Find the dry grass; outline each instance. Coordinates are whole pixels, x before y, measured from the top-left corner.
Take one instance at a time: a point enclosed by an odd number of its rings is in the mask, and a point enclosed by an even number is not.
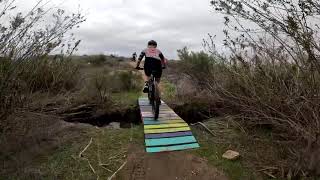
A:
[[[59,62],[53,62],[49,61],[34,61],[39,63],[39,68],[35,68],[34,75],[26,80],[21,78],[30,73],[29,66],[22,66],[21,68],[26,74],[21,73],[19,77],[23,83],[18,86],[21,90],[18,98],[23,96],[25,100],[17,106],[17,102],[12,104],[11,109],[3,108],[6,113],[6,118],[1,119],[1,146],[3,147],[0,153],[4,166],[0,174],[1,177],[15,176],[17,178],[24,176],[32,178],[39,177],[56,177],[55,173],[60,173],[60,177],[65,171],[65,169],[60,169],[55,165],[59,161],[65,158],[67,164],[75,165],[85,169],[86,172],[79,176],[91,177],[91,172],[81,159],[74,161],[71,156],[61,157],[65,155],[64,148],[70,153],[78,152],[79,145],[74,144],[75,147],[66,147],[67,144],[73,141],[82,142],[82,138],[87,137],[88,125],[81,125],[69,124],[63,121],[69,111],[82,116],[81,112],[73,112],[72,109],[88,110],[85,115],[93,119],[97,117],[103,116],[103,121],[109,122],[121,120],[127,113],[134,117],[128,117],[126,121],[134,121],[136,118],[133,110],[137,97],[140,93],[142,80],[139,73],[135,73],[129,70],[129,66],[125,62],[121,62],[115,66],[108,64],[99,67],[85,63],[75,65],[72,60],[65,63]],[[58,149],[62,152],[49,160],[49,164],[43,164],[47,169],[40,170],[38,162],[42,162],[46,163],[50,153],[54,152]],[[110,143],[109,134],[100,134],[100,130],[96,137],[106,144]],[[118,162],[107,167],[113,171],[117,168]],[[98,173],[103,174],[103,176],[110,175],[110,172],[106,174],[105,170],[101,168]],[[121,138],[131,132],[123,129]],[[90,156],[90,160],[95,157],[96,150],[94,150]],[[33,86],[31,82],[38,81],[39,86]],[[126,148],[127,143],[122,143],[120,148]],[[109,146],[100,145],[102,149],[109,148],[112,144]],[[101,152],[101,156],[105,156],[105,152]],[[49,84],[52,86],[41,86],[45,84]],[[116,152],[107,150],[115,155]],[[96,138],[93,143],[96,147]],[[87,119],[84,115],[83,117],[79,119]],[[53,83],[55,82],[67,82],[65,83]],[[114,115],[108,118],[108,114]],[[75,169],[69,169],[71,173]],[[58,169],[49,169],[54,167]],[[37,67],[36,63],[33,67]],[[56,66],[60,63],[61,66]],[[48,74],[42,72],[49,72]]]
[[[320,94],[320,83],[317,71],[300,71],[296,65],[288,63],[284,64],[276,63],[272,64],[267,58],[263,64],[252,64],[249,68],[240,64],[236,65],[229,64],[227,59],[222,61],[214,56],[207,58],[203,58],[203,52],[198,55],[186,53],[181,57],[182,59],[180,67],[185,67],[179,71],[183,72],[185,77],[192,81],[196,88],[197,93],[189,93],[189,98],[193,98],[200,102],[203,101],[214,107],[221,106],[219,115],[224,114],[232,114],[237,115],[235,120],[242,126],[248,137],[252,137],[257,136],[256,140],[264,142],[272,142],[273,147],[282,148],[272,154],[274,161],[269,161],[270,158],[254,158],[263,164],[277,167],[274,173],[280,176],[287,176],[288,174],[293,177],[316,175],[320,172],[316,162],[319,162],[318,151],[320,143],[318,138],[320,130],[319,122],[320,112],[319,100]],[[199,72],[197,66],[204,66],[208,69],[203,70],[206,75],[199,76]],[[177,97],[181,96],[185,96],[184,92],[178,92]],[[265,136],[265,133],[272,134],[272,139]],[[194,63],[199,60],[201,63]],[[253,148],[248,151],[255,151]],[[185,99],[179,99],[185,102]],[[264,150],[262,148],[256,150]],[[186,88],[189,90],[193,88]]]

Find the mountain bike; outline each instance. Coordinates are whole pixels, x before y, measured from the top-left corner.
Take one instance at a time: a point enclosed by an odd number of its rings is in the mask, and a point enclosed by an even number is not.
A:
[[[150,79],[148,82],[148,90],[149,88],[148,95],[149,103],[151,104],[153,113],[155,119],[158,119],[159,115],[159,108],[161,104],[160,93],[158,86],[158,82],[157,82],[154,74],[157,72],[153,71],[152,71]],[[144,68],[137,67],[139,68],[136,69],[140,70],[144,70]]]

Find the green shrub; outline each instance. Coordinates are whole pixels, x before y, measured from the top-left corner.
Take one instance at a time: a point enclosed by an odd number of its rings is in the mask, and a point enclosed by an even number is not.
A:
[[[140,74],[135,73],[131,71],[113,71],[108,68],[108,71],[106,68],[104,71],[98,72],[93,75],[89,78],[88,83],[85,88],[84,95],[84,96],[88,96],[89,100],[92,101],[102,103],[106,103],[111,100],[110,99],[112,93],[113,93],[136,92],[142,89],[142,82]]]
[[[120,90],[121,91],[137,91],[141,89],[141,86],[142,82],[140,74],[133,73],[133,71],[120,71],[115,75],[119,78]]]
[[[176,96],[177,92],[176,86],[167,81],[163,81],[161,82],[163,85],[163,91],[164,97],[162,98],[167,99],[171,99],[171,100]]]
[[[180,69],[187,75],[194,79],[196,83],[199,88],[204,88],[205,86],[205,77],[211,76],[214,70],[216,69],[218,62],[216,57],[208,54],[202,51],[200,52],[189,52],[189,51],[186,47],[178,51],[178,55],[181,61],[180,65],[181,65]]]
[[[64,57],[72,55],[80,43],[80,40],[76,41],[74,37],[70,34],[73,40],[66,43],[65,41],[67,32],[76,27],[81,23],[85,21],[84,16],[79,12],[68,15],[64,10],[57,8],[53,11],[46,10],[40,0],[29,12],[22,12],[16,11],[16,2],[0,1],[0,9],[3,9],[0,15],[1,28],[0,33],[0,50],[2,58],[0,58],[0,118],[14,107],[19,107],[23,105],[29,94],[38,91],[46,91],[55,92],[72,89],[75,84],[75,76],[77,73],[77,69],[73,64],[68,61],[64,60]],[[55,58],[49,60],[49,54],[59,49],[60,51],[59,59]],[[49,17],[53,17],[51,21],[44,21]]]
[[[46,58],[41,59],[37,59],[27,60],[20,62],[16,62],[9,60],[4,60],[0,61],[0,101],[1,111],[3,112],[10,107],[21,105],[23,101],[27,98],[29,94],[40,91],[43,92],[57,93],[70,90],[75,87],[77,83],[78,75],[78,70],[77,66],[73,65],[69,60],[54,60]]]
[[[106,61],[106,56],[101,54],[102,55],[95,55],[87,56],[86,59],[87,57],[87,62],[93,65],[100,66],[98,65],[103,65]]]

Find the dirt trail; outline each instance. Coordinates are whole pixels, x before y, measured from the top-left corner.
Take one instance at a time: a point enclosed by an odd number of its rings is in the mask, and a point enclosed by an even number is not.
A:
[[[186,151],[173,152],[157,153],[148,153],[144,152],[143,147],[134,146],[130,148],[130,153],[128,157],[126,166],[119,173],[116,179],[127,180],[192,180],[196,179],[203,180],[227,180],[229,179],[225,176],[215,168],[207,165],[206,160],[202,159],[190,154]]]

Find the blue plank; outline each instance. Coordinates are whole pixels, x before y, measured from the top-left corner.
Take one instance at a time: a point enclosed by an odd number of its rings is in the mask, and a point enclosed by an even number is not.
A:
[[[183,150],[188,149],[199,148],[199,144],[197,143],[191,143],[193,144],[177,145],[173,146],[161,147],[148,147],[147,146],[146,151],[152,153],[158,152],[171,151]]]
[[[182,137],[173,137],[167,138],[151,139],[145,139],[145,142],[146,146],[157,146],[172,145],[181,144],[190,143],[194,143],[196,142],[196,138],[195,140],[194,136],[186,136]]]
[[[186,136],[192,136],[192,132],[191,131],[188,131],[184,132],[180,132],[168,133],[152,134],[147,134],[145,135],[145,139],[149,139],[162,138],[177,137]]]

